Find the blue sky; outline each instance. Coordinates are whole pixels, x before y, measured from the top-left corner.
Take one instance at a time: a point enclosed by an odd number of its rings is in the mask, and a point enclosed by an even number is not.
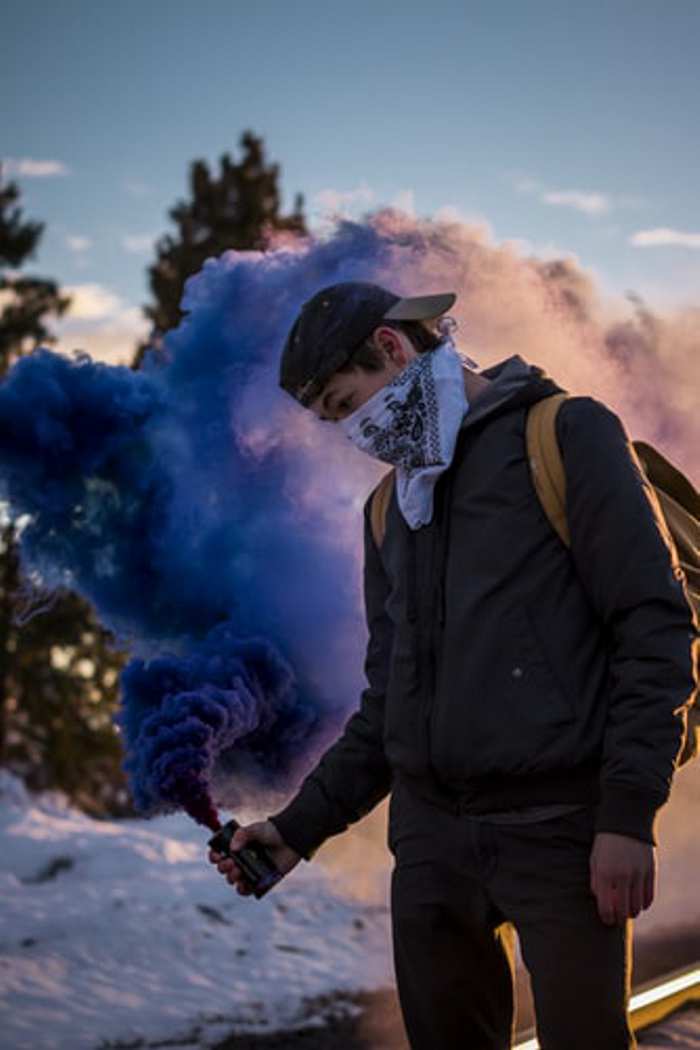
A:
[[[428,217],[448,208],[488,224],[494,242],[515,241],[538,255],[571,254],[613,295],[633,288],[657,308],[699,303],[700,217],[698,213],[700,4],[693,0],[592,0],[585,5],[539,0],[395,2],[358,0],[353,3],[214,0],[122,0],[118,2],[6,0],[3,11],[0,79],[3,107],[2,155],[21,187],[27,214],[48,224],[40,252],[30,267],[84,292],[78,304],[85,324],[112,321],[108,339],[129,338],[147,293],[145,274],[154,238],[170,229],[166,212],[186,191],[187,166],[197,156],[214,163],[226,150],[237,156],[240,135],[247,126],[264,137],[269,159],[279,163],[285,209],[300,190],[312,225],[330,201],[340,202],[351,215],[382,204],[402,206]]]

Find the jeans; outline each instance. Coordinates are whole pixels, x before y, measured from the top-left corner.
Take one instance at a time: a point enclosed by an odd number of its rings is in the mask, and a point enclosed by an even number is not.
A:
[[[594,836],[594,808],[588,805],[579,811],[528,824],[498,824],[449,812],[415,796],[399,781],[392,792],[389,813],[389,847],[395,858],[391,890],[393,950],[399,998],[411,1050],[509,1050],[514,1034],[514,928],[518,933],[522,955],[531,977],[540,1047],[544,1050],[629,1050],[637,1045],[626,1018],[630,991],[632,921],[610,927],[601,922],[589,883],[589,858]]]

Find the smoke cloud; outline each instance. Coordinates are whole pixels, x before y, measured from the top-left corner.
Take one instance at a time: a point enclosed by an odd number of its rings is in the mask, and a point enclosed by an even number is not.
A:
[[[69,359],[42,348],[16,363],[0,388],[0,494],[20,528],[23,575],[35,588],[74,588],[87,598],[118,641],[134,654],[122,677],[121,725],[134,798],[146,814],[184,807],[197,819],[214,826],[216,805],[234,806],[290,791],[359,701],[365,635],[360,596],[361,508],[382,469],[356,450],[330,425],[317,422],[277,388],[279,350],[302,303],[324,285],[346,280],[375,280],[402,295],[454,290],[457,344],[484,367],[515,352],[539,365],[571,391],[601,397],[620,413],[632,435],[656,443],[692,475],[700,468],[700,395],[695,381],[700,309],[660,319],[638,300],[608,301],[573,259],[543,261],[491,243],[483,229],[455,221],[430,221],[385,208],[359,222],[341,221],[321,237],[273,239],[265,252],[225,252],[188,281],[181,306],[187,316],[137,372],[94,362],[84,353]]]

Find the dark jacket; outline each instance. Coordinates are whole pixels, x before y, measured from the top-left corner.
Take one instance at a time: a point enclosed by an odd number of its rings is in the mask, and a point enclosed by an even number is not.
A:
[[[592,397],[574,397],[564,403],[557,416],[557,435],[565,464],[571,549],[566,549],[548,521],[535,494],[526,457],[525,428],[528,405],[562,388],[516,355],[482,372],[492,383],[471,406],[461,429],[453,461],[436,486],[434,520],[415,532],[408,528],[392,495],[381,552],[374,543],[366,503],[364,588],[369,637],[365,670],[368,682],[360,707],[286,808],[271,818],[288,844],[307,857],[328,837],[360,818],[387,794],[396,775],[416,793],[458,811],[477,814],[551,802],[596,802],[597,829],[654,841],[654,816],[668,796],[676,757],[683,739],[684,711],[697,689],[698,626],[688,603],[684,578],[655,500],[617,415]]]

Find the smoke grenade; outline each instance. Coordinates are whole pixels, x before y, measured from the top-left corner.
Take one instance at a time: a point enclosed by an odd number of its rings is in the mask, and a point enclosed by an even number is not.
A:
[[[280,880],[282,876],[268,852],[262,844],[253,842],[236,851],[231,849],[231,841],[236,831],[240,826],[236,820],[232,818],[209,840],[209,847],[216,852],[233,859],[241,870],[255,897],[259,899]]]

